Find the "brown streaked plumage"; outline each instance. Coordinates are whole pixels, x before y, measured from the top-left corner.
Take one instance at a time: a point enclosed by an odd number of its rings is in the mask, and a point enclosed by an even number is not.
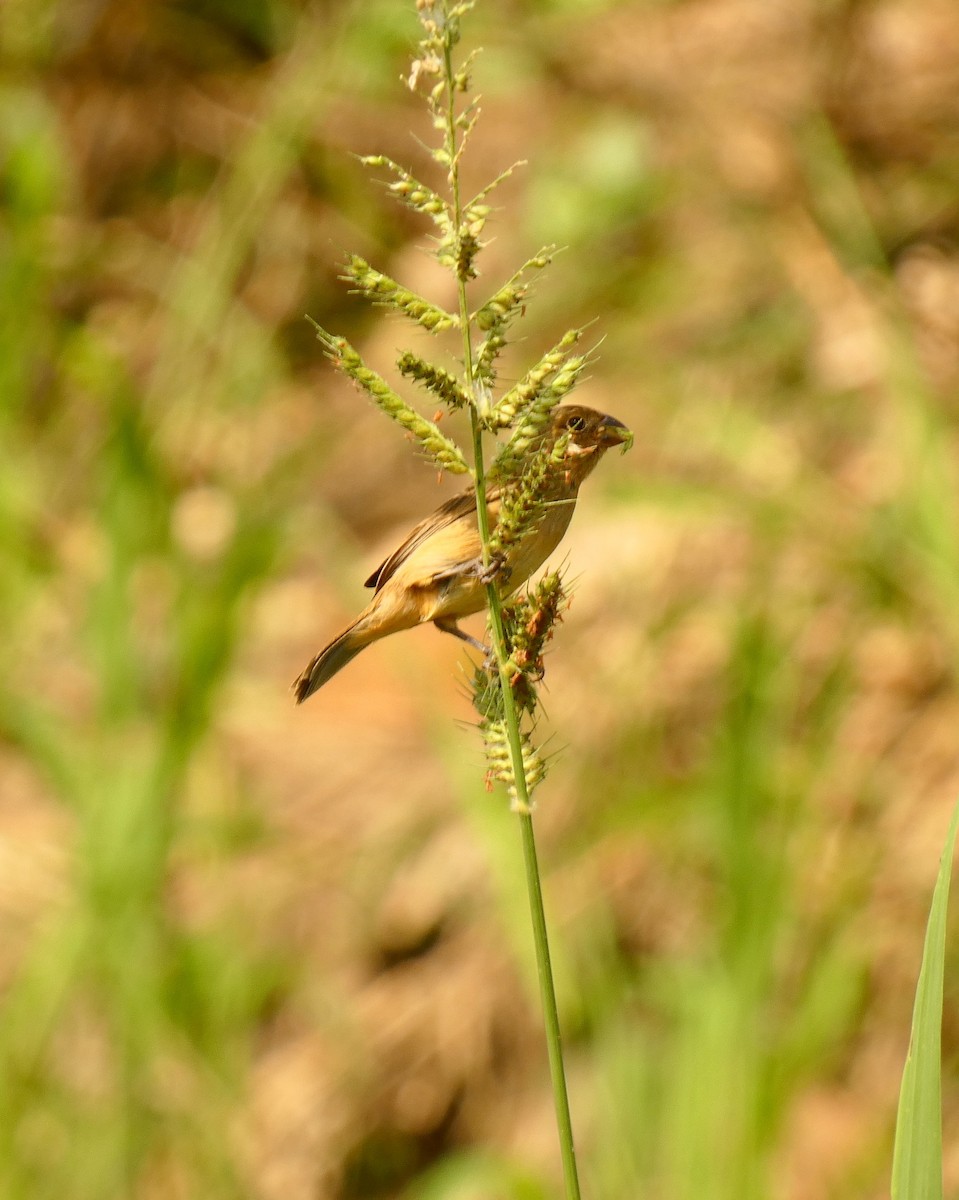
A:
[[[406,539],[371,575],[365,585],[374,588],[374,597],[358,618],[312,660],[293,686],[297,703],[302,703],[368,645],[385,636],[427,622],[474,645],[480,645],[458,628],[457,621],[486,607],[487,589],[481,577],[482,547],[478,530],[475,494],[468,491],[447,501],[412,530]],[[581,405],[557,406],[546,436],[549,443],[565,433],[570,436],[563,460],[550,468],[545,490],[546,509],[534,527],[510,549],[497,579],[501,595],[509,595],[524,583],[561,542],[571,519],[580,486],[609,448],[629,442],[631,434],[617,419]],[[486,494],[490,525],[496,527],[501,492],[494,487]]]

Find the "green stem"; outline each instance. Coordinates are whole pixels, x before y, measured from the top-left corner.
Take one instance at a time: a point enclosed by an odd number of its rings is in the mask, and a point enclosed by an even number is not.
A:
[[[540,873],[523,756],[519,717],[513,696],[501,601],[495,580],[486,585],[493,645],[502,693],[521,833],[534,944],[567,1200],[581,1199],[564,1063],[557,1001],[552,969]],[[486,497],[486,483],[481,421],[476,398],[475,374],[466,281],[458,275],[458,302],[463,344],[463,360],[466,389],[471,398],[470,415],[478,525],[484,567],[489,567],[491,529]],[[446,147],[450,168],[449,178],[455,227],[459,231],[462,221],[451,37],[444,38],[444,61],[447,103],[446,124]]]

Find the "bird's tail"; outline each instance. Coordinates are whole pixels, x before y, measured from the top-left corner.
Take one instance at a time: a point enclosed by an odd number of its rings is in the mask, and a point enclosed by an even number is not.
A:
[[[297,704],[302,703],[327,682],[344,667],[363,649],[373,640],[362,631],[363,616],[361,617],[324,648],[309,664],[292,686]]]

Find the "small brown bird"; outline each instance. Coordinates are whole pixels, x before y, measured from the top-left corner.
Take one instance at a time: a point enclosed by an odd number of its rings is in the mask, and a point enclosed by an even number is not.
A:
[[[478,528],[475,492],[469,491],[449,500],[414,528],[402,544],[371,574],[365,586],[375,588],[373,599],[355,621],[316,656],[293,685],[297,703],[302,703],[369,644],[390,634],[429,622],[481,649],[486,649],[458,627],[457,620],[482,610],[488,602],[482,567],[482,546]],[[569,435],[562,461],[550,464],[545,484],[543,516],[508,551],[496,577],[501,595],[509,595],[525,582],[557,547],[570,522],[580,486],[607,450],[616,445],[629,445],[632,435],[619,420],[583,406],[565,405],[556,407],[543,441],[549,447],[563,434]],[[496,486],[486,493],[491,528],[496,524],[502,491]]]

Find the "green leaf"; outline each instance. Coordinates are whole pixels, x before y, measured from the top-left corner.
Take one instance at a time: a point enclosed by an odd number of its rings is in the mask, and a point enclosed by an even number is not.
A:
[[[957,803],[950,825],[932,900],[915,1000],[909,1049],[903,1074],[896,1128],[891,1189],[893,1200],[941,1200],[943,1193],[942,1169],[941,1084],[941,1035],[947,907],[955,843],[959,824],[959,807]]]

